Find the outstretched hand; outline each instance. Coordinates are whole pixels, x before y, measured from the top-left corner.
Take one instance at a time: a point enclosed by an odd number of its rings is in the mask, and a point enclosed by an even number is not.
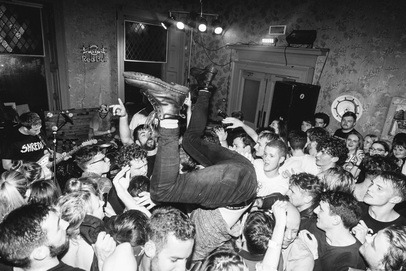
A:
[[[232,125],[227,127],[227,128],[232,129],[239,127],[242,127],[244,123],[240,120],[236,118],[232,117],[228,117],[224,119],[223,118],[222,123],[227,124],[232,124]]]

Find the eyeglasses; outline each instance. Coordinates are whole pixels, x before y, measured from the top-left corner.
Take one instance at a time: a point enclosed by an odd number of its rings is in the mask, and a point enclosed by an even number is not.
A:
[[[371,152],[385,152],[385,149],[381,149],[377,148],[379,149],[373,148],[371,146],[370,151]]]

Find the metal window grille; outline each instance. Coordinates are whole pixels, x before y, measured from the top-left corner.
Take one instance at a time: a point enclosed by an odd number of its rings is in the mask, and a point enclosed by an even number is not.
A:
[[[0,54],[30,55],[33,56],[44,56],[43,35],[42,27],[41,8],[37,7],[19,5],[8,3],[0,3]]]
[[[160,26],[156,25],[139,22],[131,21],[125,21],[125,61],[148,62],[165,63],[167,60],[167,51],[168,35],[166,30]]]

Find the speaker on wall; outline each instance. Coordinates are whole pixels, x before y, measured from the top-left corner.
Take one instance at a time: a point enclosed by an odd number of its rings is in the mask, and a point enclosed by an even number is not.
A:
[[[321,86],[288,81],[277,81],[275,84],[270,115],[270,122],[281,117],[287,122],[288,127],[288,131],[301,129],[301,124],[304,118],[314,116],[315,111]]]

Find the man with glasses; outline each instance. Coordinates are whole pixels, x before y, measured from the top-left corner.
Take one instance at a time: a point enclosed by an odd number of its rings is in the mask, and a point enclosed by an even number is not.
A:
[[[89,177],[97,179],[97,180],[101,194],[108,193],[112,186],[112,181],[106,178],[106,174],[110,171],[110,159],[102,152],[100,150],[98,146],[90,146],[81,149],[76,153],[75,157],[75,161],[79,168],[83,169],[82,177]]]

